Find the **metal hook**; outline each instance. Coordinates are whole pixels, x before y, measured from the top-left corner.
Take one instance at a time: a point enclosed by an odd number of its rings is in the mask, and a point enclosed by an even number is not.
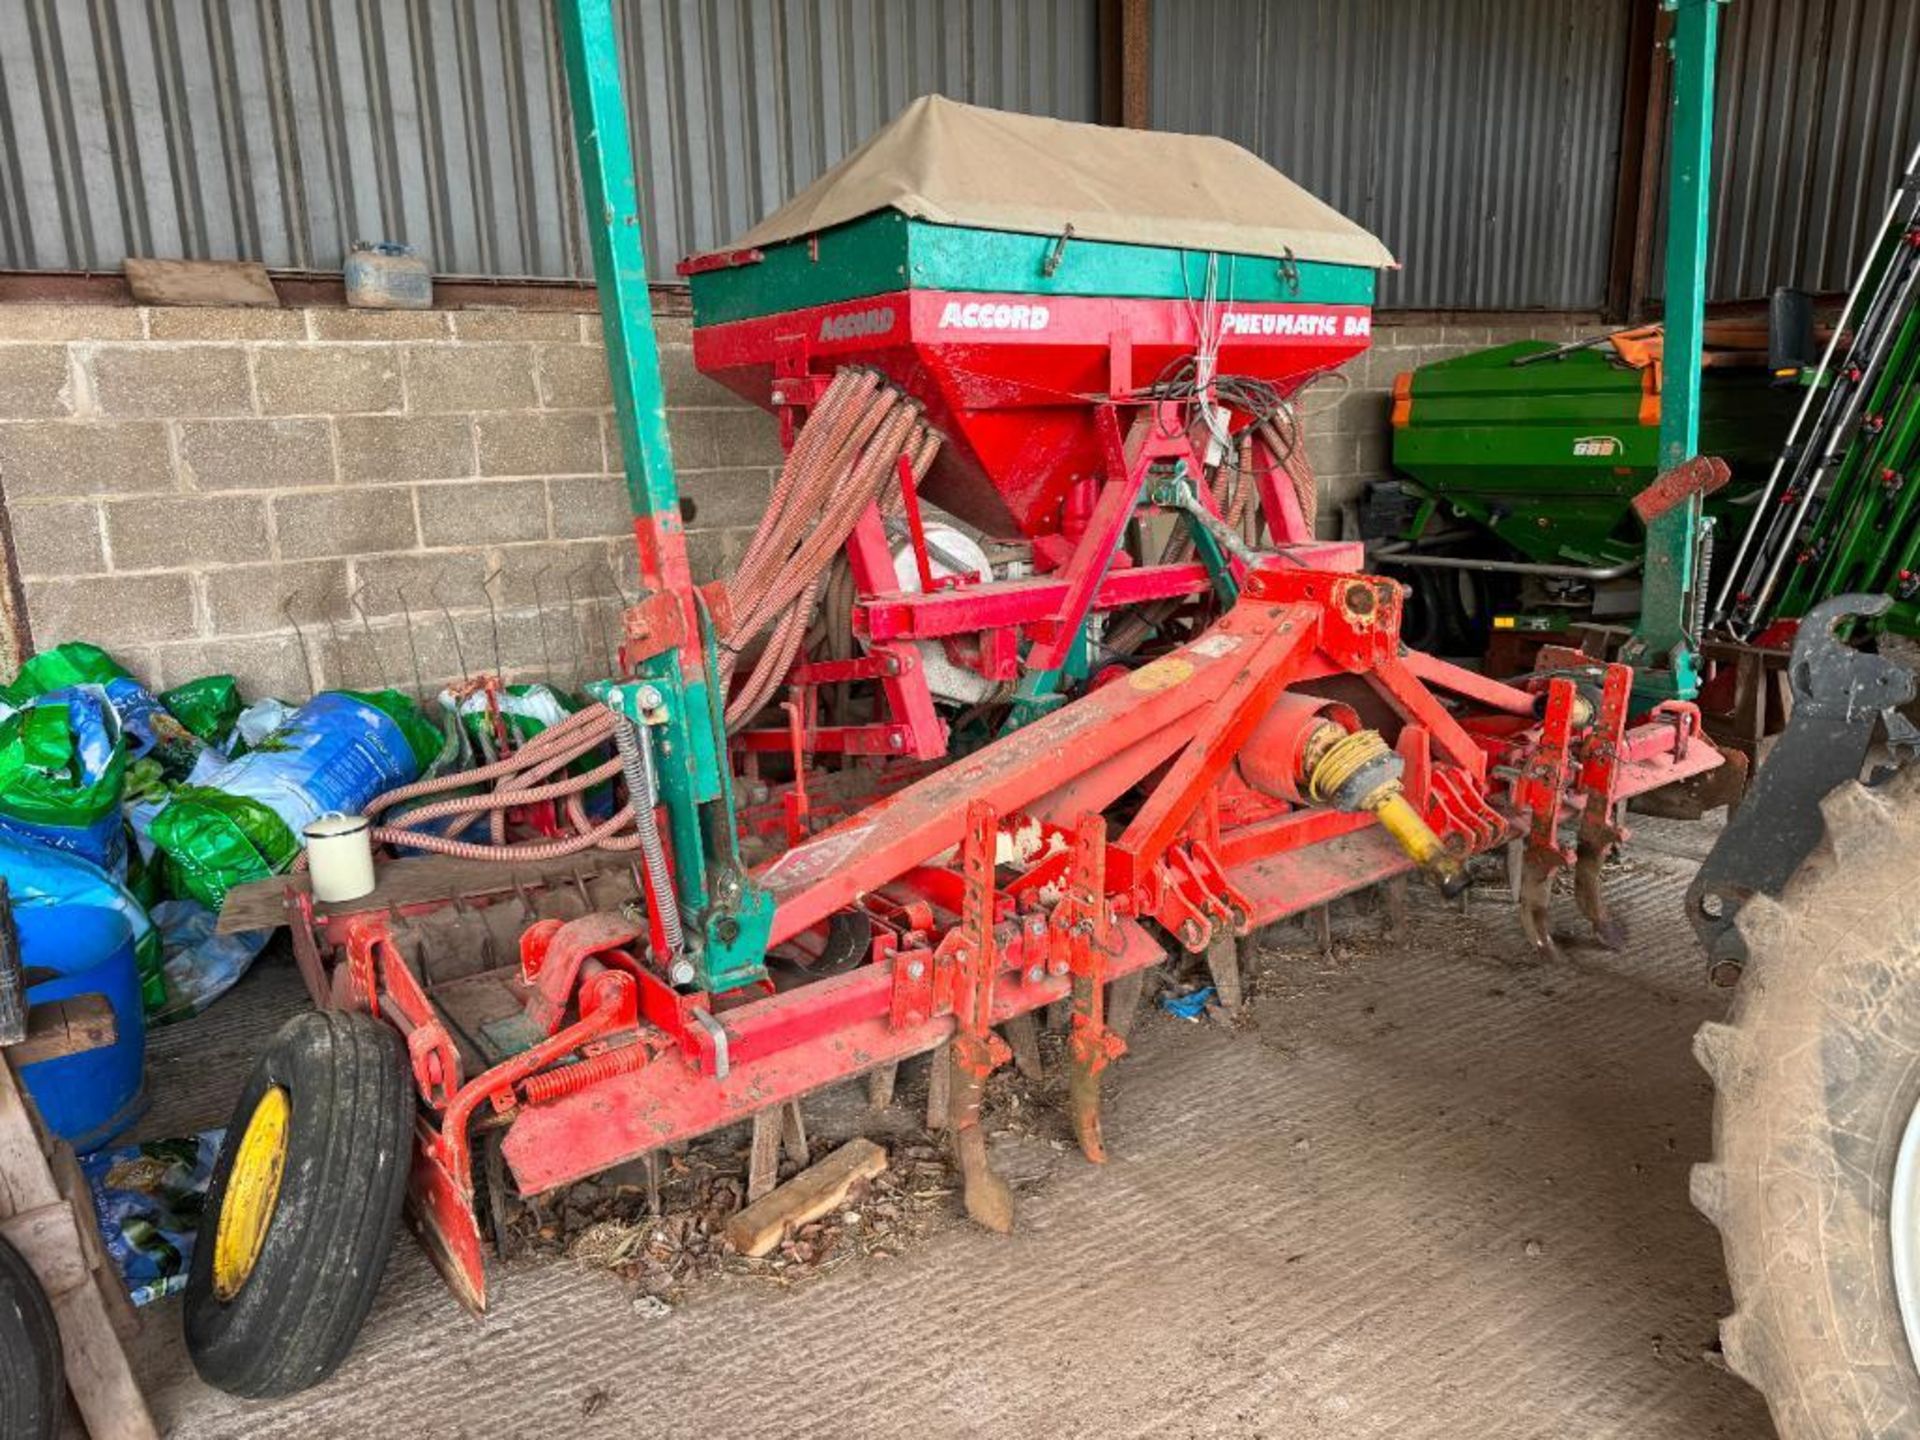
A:
[[[430,594],[442,612],[456,656],[456,662],[460,670],[463,687],[471,682],[471,673],[466,664],[458,630],[445,599],[440,593],[440,577],[436,577],[430,588]]]
[[[545,604],[541,580],[552,567],[552,561],[534,571],[532,579],[536,608],[536,618],[541,646],[543,670],[542,679],[550,681],[553,674],[552,660],[548,640],[545,616]]]
[[[503,672],[501,657],[498,612],[492,589],[493,582],[502,576],[505,568],[496,566],[480,583],[488,608],[490,623],[494,672],[498,676]]]
[[[326,600],[323,587],[322,592],[322,605],[325,620],[333,646],[333,653],[340,668],[340,682],[345,685],[349,671],[344,659],[344,649],[338,633],[336,618]]]
[[[566,630],[570,663],[569,692],[577,692],[580,685],[581,653],[579,629],[580,622],[573,585],[573,572],[567,570],[562,577],[566,600]]]
[[[426,693],[414,631],[414,622],[410,604],[403,584],[396,582],[396,591],[402,608],[406,637],[414,683],[414,698],[424,704]]]
[[[316,691],[320,688],[322,677],[315,669],[303,629],[291,610],[299,592],[291,591],[284,596],[279,608],[283,616],[294,630],[310,688]]]
[[[606,678],[614,678],[617,674],[616,650],[608,622],[606,605],[600,600],[596,599],[592,607],[597,623],[602,645],[605,668],[602,675]],[[606,576],[608,583],[608,598],[617,606],[622,604],[617,579],[610,565],[604,560],[598,563],[597,569]]]
[[[364,639],[372,659],[381,690],[387,688],[384,663],[372,631],[369,619],[361,603],[361,597],[368,585],[364,580],[348,597],[350,605],[359,619]]]

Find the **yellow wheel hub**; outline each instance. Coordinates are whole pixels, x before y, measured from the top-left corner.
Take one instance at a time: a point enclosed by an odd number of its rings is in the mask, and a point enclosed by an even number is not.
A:
[[[285,1163],[291,1106],[286,1090],[276,1086],[267,1091],[252,1113],[241,1136],[229,1176],[215,1230],[212,1273],[214,1293],[222,1302],[232,1300],[249,1279],[261,1253],[276,1206]]]

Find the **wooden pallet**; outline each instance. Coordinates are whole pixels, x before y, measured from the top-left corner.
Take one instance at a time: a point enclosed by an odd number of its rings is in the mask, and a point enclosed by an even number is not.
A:
[[[123,1343],[136,1333],[140,1324],[97,1229],[90,1189],[69,1147],[46,1132],[16,1072],[24,1065],[113,1043],[117,1032],[111,1007],[105,996],[93,995],[31,1007],[26,1013],[25,1039],[0,1051],[0,1234],[16,1248],[40,1281],[57,1319],[68,1385],[92,1440],[159,1440],[157,1430],[128,1363]]]

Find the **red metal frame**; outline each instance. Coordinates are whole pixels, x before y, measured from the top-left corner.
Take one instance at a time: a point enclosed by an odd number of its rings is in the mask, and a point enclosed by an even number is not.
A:
[[[948,505],[963,465],[922,486],[902,464],[902,500],[919,593],[900,593],[881,510],[869,505],[849,541],[858,658],[795,665],[781,723],[738,736],[733,756],[756,796],[738,815],[742,841],[762,847],[753,878],[775,901],[770,946],[814,951],[834,916],[858,911],[872,927],[871,951],[849,970],[783,992],[755,985],[719,998],[670,985],[647,927],[617,913],[532,923],[515,966],[494,975],[517,1005],[528,1048],[475,1060],[392,932],[409,910],[315,914],[304,897],[291,897],[297,960],[317,1003],[365,1009],[404,1034],[420,1100],[410,1214],[459,1296],[477,1309],[488,1295],[473,1176],[476,1135],[496,1134],[501,1160],[523,1193],[547,1191],[917,1053],[952,1043],[961,1152],[973,1145],[980,1082],[1006,1055],[995,1025],[1070,1000],[1071,1110],[1084,1154],[1103,1159],[1097,1081],[1124,1047],[1105,1020],[1104,989],[1164,957],[1153,927],[1189,950],[1406,872],[1413,863],[1371,813],[1312,802],[1288,779],[1239,762],[1289,691],[1312,696],[1299,723],[1379,726],[1408,804],[1453,852],[1482,851],[1522,835],[1542,868],[1569,863],[1562,821],[1579,816],[1584,855],[1618,838],[1623,800],[1718,764],[1691,706],[1668,705],[1629,723],[1630,672],[1612,666],[1590,717],[1572,681],[1560,676],[1507,685],[1401,648],[1399,585],[1361,572],[1359,545],[1314,540],[1278,458],[1256,446],[1260,501],[1274,550],[1232,563],[1239,597],[1223,609],[1203,564],[1134,564],[1121,543],[1156,470],[1182,472],[1211,506],[1183,406],[1132,389],[1195,344],[1188,307],[1051,299],[1049,329],[980,343],[937,338],[947,296],[906,294],[695,332],[701,366],[776,406],[788,444],[838,362],[873,358],[876,330],[814,325],[845,309],[888,309],[901,346],[939,344],[952,392],[935,397],[959,453],[1018,472],[998,496],[1044,573],[1017,580],[946,582],[932,572],[919,501]],[[1184,599],[1190,638],[1134,665],[1111,665],[1082,694],[973,752],[952,759],[919,647],[932,643],[994,681],[1063,667],[1089,614]],[[690,584],[643,532],[651,596],[628,615],[627,660],[674,650],[699,666]],[[820,725],[822,686],[874,684],[883,708],[870,724]],[[1365,346],[1345,327],[1307,358],[1332,365]],[[1228,337],[1219,364],[1265,354],[1258,341]],[[1303,731],[1260,755],[1299,756]]]

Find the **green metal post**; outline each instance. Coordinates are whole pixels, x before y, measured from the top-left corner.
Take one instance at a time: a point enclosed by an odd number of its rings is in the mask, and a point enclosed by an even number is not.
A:
[[[772,903],[738,866],[734,810],[727,779],[724,735],[708,679],[706,627],[689,568],[669,436],[637,203],[634,168],[611,0],[555,0],[617,423],[640,560],[640,585],[647,594],[676,596],[684,633],[679,645],[642,661],[637,679],[595,687],[599,698],[650,728],[658,778],[669,817],[676,888],[692,961],[704,989],[725,990],[759,979]]]
[[[1666,472],[1698,453],[1702,353],[1707,262],[1715,67],[1721,0],[1662,0],[1673,16],[1670,148],[1659,472]],[[1703,502],[1697,495],[1649,523],[1646,541],[1640,622],[1628,655],[1641,670],[1635,689],[1644,696],[1690,698],[1698,692],[1697,637],[1692,632],[1696,587],[1707,578],[1697,574]]]

